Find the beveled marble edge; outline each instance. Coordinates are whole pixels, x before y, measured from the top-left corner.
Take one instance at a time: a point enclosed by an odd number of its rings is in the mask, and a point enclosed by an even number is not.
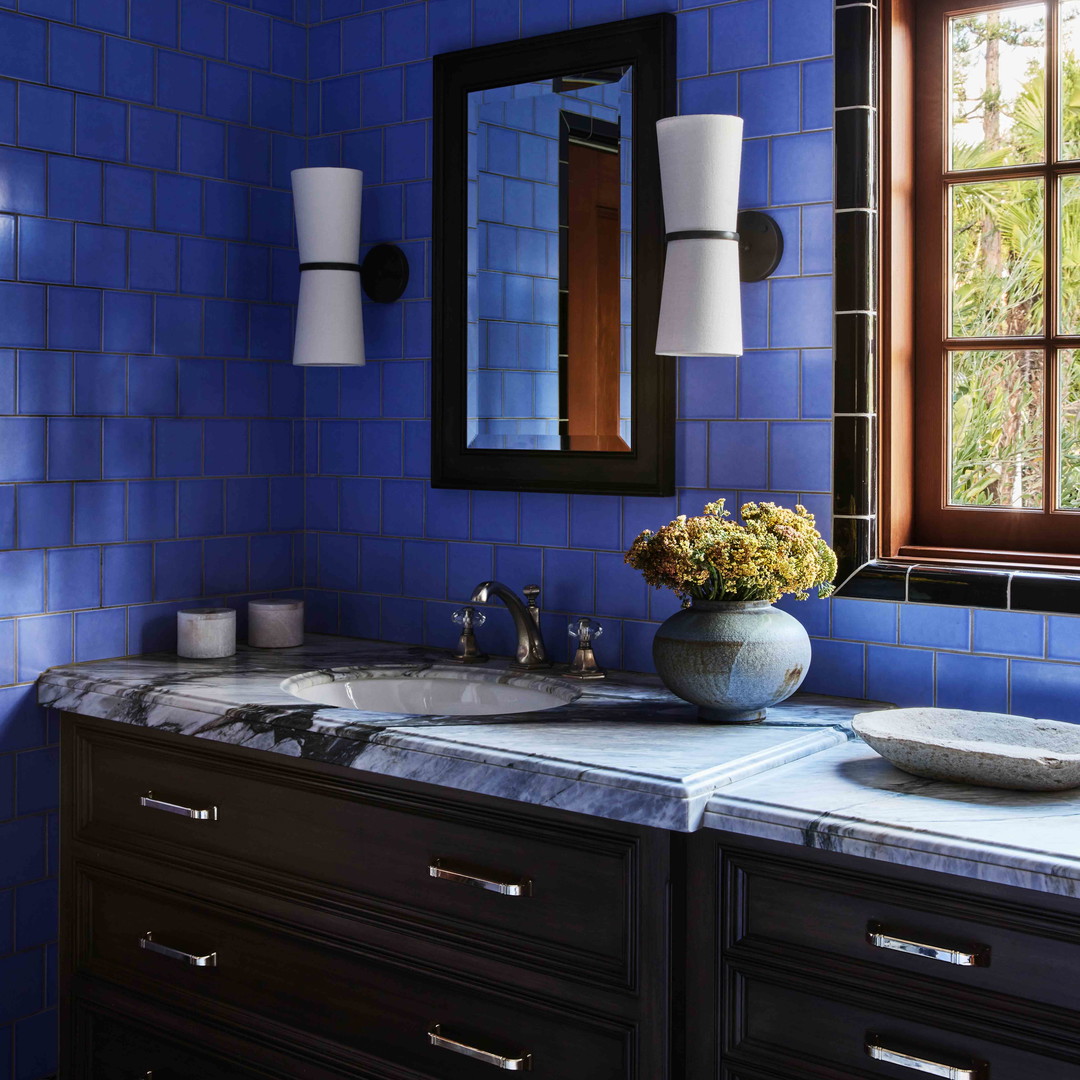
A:
[[[1080,897],[1080,793],[1015,792],[922,780],[895,769],[858,740],[800,760],[717,792],[708,799],[702,822],[703,827],[979,880],[1071,897]],[[879,773],[884,785],[868,791],[840,773],[843,767],[868,764]],[[942,800],[940,813],[897,820],[918,798]],[[1023,830],[1015,843],[999,842],[993,832]]]

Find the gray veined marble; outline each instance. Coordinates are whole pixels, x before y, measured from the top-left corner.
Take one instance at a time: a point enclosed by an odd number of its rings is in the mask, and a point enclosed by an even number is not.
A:
[[[503,717],[417,716],[326,707],[301,701],[281,687],[284,679],[314,671],[352,679],[385,672],[422,674],[437,666],[441,677],[468,677],[437,651],[334,637],[311,637],[304,646],[272,653],[242,646],[233,658],[185,661],[166,654],[61,666],[44,673],[38,684],[41,705],[115,721],[519,801],[681,831],[697,829],[710,796],[725,785],[848,741],[852,716],[868,704],[822,697],[795,697],[770,710],[767,722],[750,728],[719,728],[698,724],[693,707],[673,696],[653,677],[621,673],[595,683],[570,683],[581,697],[555,709]],[[522,678],[499,660],[484,666],[508,680]]]
[[[865,745],[853,742],[784,766],[720,791],[709,800],[704,825],[721,830],[1068,896],[1080,897],[1080,791],[1041,793],[999,790],[917,778],[895,768]]]

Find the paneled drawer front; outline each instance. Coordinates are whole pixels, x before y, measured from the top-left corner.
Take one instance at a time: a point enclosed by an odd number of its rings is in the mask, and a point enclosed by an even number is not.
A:
[[[308,1035],[439,1080],[468,1080],[521,1069],[526,1059],[534,1075],[552,1080],[624,1080],[632,1076],[632,1029],[613,1021],[588,1019],[552,1004],[525,1003],[494,989],[487,991],[422,970],[412,970],[310,937],[268,929],[250,916],[106,874],[81,870],[75,884],[81,914],[74,958],[80,971],[153,995],[243,1029],[254,1023],[280,1025],[294,1030],[299,1044]],[[441,1037],[435,1046],[429,1032]]]
[[[952,1080],[1075,1080],[1080,1073],[1080,1061],[1062,1061],[997,1041],[998,1036],[957,1032],[938,1019],[931,1023],[900,1016],[868,994],[828,997],[802,987],[798,982],[759,973],[729,972],[729,1005],[733,1010],[724,1060],[735,1071],[743,1060],[786,1075],[826,1076],[831,1080],[839,1074],[890,1080],[932,1076]],[[928,1000],[924,1016],[938,1018],[947,998],[938,1003]],[[877,1048],[880,1059],[872,1057],[870,1048]]]
[[[909,886],[890,878],[821,871],[792,862],[759,859],[739,854],[728,859],[728,887],[733,898],[728,948],[733,955],[756,949],[775,950],[790,958],[792,945],[886,968],[892,972],[931,977],[960,988],[986,992],[1080,1011],[1080,983],[1074,975],[1080,968],[1080,901],[1074,919],[1032,909],[1024,911],[1003,907],[996,912],[978,898]]]
[[[364,783],[361,773],[354,782],[291,768],[224,759],[220,750],[154,745],[124,730],[113,734],[76,726],[73,735],[81,795],[76,822],[76,838],[99,845],[132,847],[201,871],[226,873],[257,888],[291,888],[294,893],[366,908],[384,924],[424,934],[437,933],[445,944],[468,944],[489,956],[541,970],[623,988],[634,984],[634,895],[639,886],[638,837],[631,829],[579,827]]]

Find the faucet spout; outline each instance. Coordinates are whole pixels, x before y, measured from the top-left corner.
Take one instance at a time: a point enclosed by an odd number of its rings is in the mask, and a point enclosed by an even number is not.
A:
[[[513,619],[517,636],[516,666],[527,669],[550,667],[539,624],[534,619],[525,603],[512,589],[497,580],[481,582],[474,590],[471,599],[472,603],[488,603],[494,598],[502,601],[508,609]]]

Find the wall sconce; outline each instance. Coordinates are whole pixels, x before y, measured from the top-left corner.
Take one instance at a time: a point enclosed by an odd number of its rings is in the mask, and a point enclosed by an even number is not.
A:
[[[363,262],[359,263],[361,199],[363,173],[356,169],[317,167],[298,169],[291,172],[301,272],[293,364],[303,366],[359,366],[365,364],[361,286],[375,302],[393,302],[401,296],[409,280],[408,261],[399,247],[386,244],[375,245]]]
[[[783,252],[783,237],[773,218],[758,212],[738,212],[743,120],[738,116],[703,114],[665,118],[656,123],[668,244],[656,349],[658,355],[707,356],[743,353],[740,282],[762,280],[775,271]]]

